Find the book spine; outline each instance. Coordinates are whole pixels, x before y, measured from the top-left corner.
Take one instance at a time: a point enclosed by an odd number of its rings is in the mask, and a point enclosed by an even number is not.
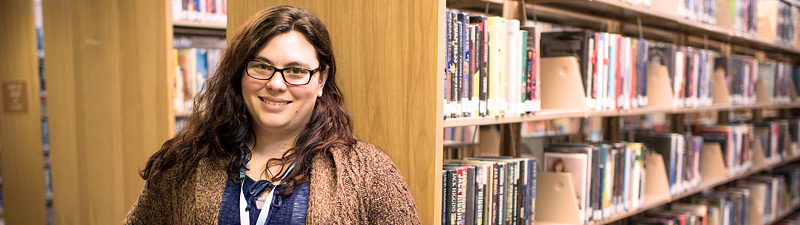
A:
[[[447,186],[448,190],[447,191],[447,206],[446,223],[452,225],[456,225],[457,217],[457,199],[458,185],[457,187],[458,181],[457,174],[456,170],[448,169],[448,173],[447,175],[448,181]]]
[[[493,163],[492,184],[492,191],[491,196],[492,202],[491,207],[492,211],[490,215],[491,223],[493,225],[499,225],[500,216],[498,214],[501,204],[499,203],[500,197],[500,189],[501,187],[499,181],[500,183],[501,166],[497,163]]]
[[[475,179],[476,178],[475,173],[475,166],[467,166],[466,171],[466,184],[465,182],[466,190],[465,211],[465,224],[475,224],[475,188],[476,184]]]
[[[507,169],[507,164],[503,163],[497,163],[500,164],[498,182],[499,180],[497,197],[498,201],[498,208],[496,212],[497,216],[497,224],[501,225],[508,224],[505,222],[506,214],[506,205],[507,207],[506,193],[507,183],[506,185]]]
[[[468,28],[469,22],[469,17],[468,13],[460,13],[458,19],[459,17],[459,22],[461,34],[460,51],[460,71],[459,75],[460,81],[459,85],[460,89],[459,91],[460,113],[461,117],[469,117],[470,115],[467,109],[469,98],[470,85],[471,75],[469,72],[469,41],[469,32]]]
[[[486,224],[485,217],[486,219],[485,204],[487,185],[487,179],[488,179],[486,166],[476,166],[475,189],[475,203],[474,207],[475,211],[475,224],[480,225]]]
[[[479,109],[481,112],[481,116],[485,116],[489,113],[487,104],[489,91],[489,81],[488,76],[489,60],[489,48],[488,44],[489,32],[487,29],[487,22],[485,17],[480,17],[479,24],[481,28],[480,51],[480,64],[481,62],[480,71],[480,97],[479,95],[480,102]]]
[[[448,191],[448,172],[446,169],[442,170],[442,193],[441,191],[442,199],[442,204],[441,206],[442,210],[441,214],[442,216],[441,225],[445,225],[449,224],[448,217],[448,196],[449,198]]]
[[[457,224],[464,225],[466,222],[466,210],[465,205],[466,207],[467,187],[467,170],[464,166],[457,169],[458,172],[457,177],[458,177],[457,186],[458,186],[457,193],[457,211],[456,218]]]

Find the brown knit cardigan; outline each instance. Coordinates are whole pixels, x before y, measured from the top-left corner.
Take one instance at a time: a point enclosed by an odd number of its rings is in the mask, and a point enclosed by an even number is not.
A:
[[[354,148],[340,147],[331,149],[329,154],[318,154],[313,158],[310,176],[309,204],[307,214],[307,224],[420,224],[415,204],[403,177],[387,155],[374,145],[359,141]],[[223,169],[215,168],[209,160],[202,160],[193,174],[186,181],[178,183],[176,171],[170,170],[147,181],[142,192],[125,219],[124,224],[217,224],[223,192],[226,186],[227,174]]]

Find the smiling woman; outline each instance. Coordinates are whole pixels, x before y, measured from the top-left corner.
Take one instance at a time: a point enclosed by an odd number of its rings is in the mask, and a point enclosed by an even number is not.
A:
[[[349,114],[344,110],[341,93],[335,81],[336,66],[328,31],[317,16],[307,10],[286,6],[278,6],[260,12],[244,23],[237,31],[223,54],[218,70],[207,82],[207,91],[199,97],[184,130],[164,144],[150,159],[140,175],[146,180],[145,187],[127,217],[125,224],[315,224],[319,223],[388,224],[420,224],[416,208],[404,179],[387,155],[377,147],[359,140],[353,135]]]

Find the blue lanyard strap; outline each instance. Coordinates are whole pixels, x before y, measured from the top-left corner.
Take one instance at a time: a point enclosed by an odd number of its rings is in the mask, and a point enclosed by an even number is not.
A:
[[[284,174],[281,178],[274,186],[270,191],[259,213],[258,219],[255,225],[264,225],[268,216],[274,196],[274,191],[282,181],[293,169],[295,165],[293,162],[290,167]],[[243,185],[244,187],[244,180],[242,180],[242,184],[240,190],[240,221],[242,225],[250,225],[250,218],[249,214],[246,209],[248,204],[246,199],[244,196]]]

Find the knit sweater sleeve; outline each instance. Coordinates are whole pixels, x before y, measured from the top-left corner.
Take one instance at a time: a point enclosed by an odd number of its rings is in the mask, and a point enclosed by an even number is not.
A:
[[[127,225],[144,224],[174,224],[175,220],[174,215],[175,200],[176,198],[174,189],[175,185],[174,171],[169,170],[145,181],[144,187],[137,200],[134,204],[124,220],[123,224]]]
[[[407,184],[402,175],[390,158],[378,148],[372,145],[368,145],[369,150],[373,165],[371,166],[373,169],[370,174],[368,183],[369,207],[367,207],[369,224],[420,224],[417,209]]]

